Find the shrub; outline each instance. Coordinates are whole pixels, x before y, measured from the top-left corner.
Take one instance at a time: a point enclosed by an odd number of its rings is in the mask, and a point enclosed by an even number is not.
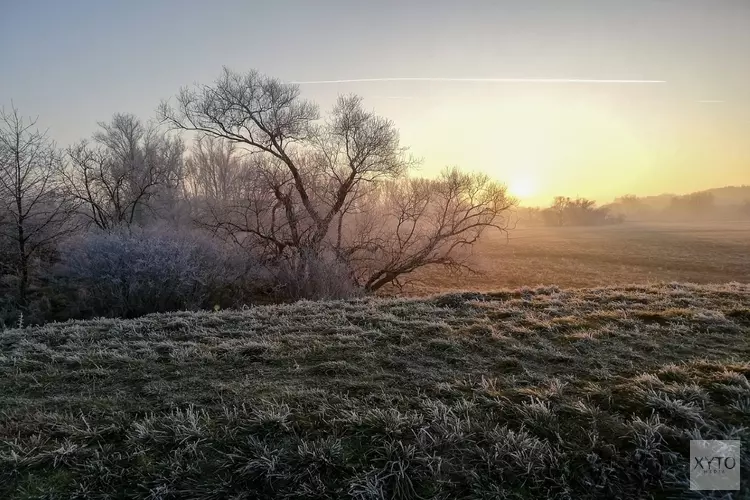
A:
[[[359,295],[363,292],[354,282],[347,267],[333,257],[304,253],[299,257],[264,262],[250,251],[199,231],[181,230],[156,226],[148,228],[122,227],[112,231],[96,230],[80,234],[61,244],[54,256],[38,266],[38,277],[29,291],[29,303],[22,313],[12,293],[0,293],[0,328],[95,317],[133,317],[156,312],[221,308],[237,308],[252,303],[263,303],[307,299],[340,299]],[[15,290],[14,276],[0,273],[0,292]]]
[[[61,248],[60,263],[54,272],[58,288],[67,288],[74,296],[71,316],[119,316],[132,317],[148,313],[175,310],[238,306],[249,297],[262,281],[259,267],[215,240],[194,232],[178,232],[164,228],[142,229],[132,228],[105,232],[91,232],[69,242]]]

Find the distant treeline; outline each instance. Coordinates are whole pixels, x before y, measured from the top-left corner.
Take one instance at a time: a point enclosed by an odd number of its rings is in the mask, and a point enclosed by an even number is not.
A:
[[[584,198],[572,198],[561,196],[556,196],[549,208],[533,207],[521,209],[520,220],[524,223],[531,225],[562,226],[599,225],[623,223],[624,219],[622,215],[613,213],[609,207],[597,207],[595,201]]]
[[[627,195],[618,198],[612,203],[598,207],[595,201],[584,198],[555,197],[549,207],[524,207],[519,210],[519,219],[521,223],[529,225],[560,226],[586,226],[616,224],[626,221],[680,221],[703,220],[735,220],[750,219],[750,186],[723,188],[692,193],[685,195],[665,195],[646,197]]]
[[[696,192],[681,196],[671,195],[655,197],[638,197],[634,195],[628,195],[618,198],[608,206],[614,213],[621,214],[629,220],[680,220],[680,221],[721,219],[728,220],[746,219],[750,218],[750,186],[743,186]]]

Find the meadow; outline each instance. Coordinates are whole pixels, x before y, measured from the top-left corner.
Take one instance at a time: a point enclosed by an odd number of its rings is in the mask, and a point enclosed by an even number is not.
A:
[[[197,8],[175,0],[142,2],[2,2],[0,23],[0,290],[0,500],[135,499],[163,500],[350,499],[356,500],[697,499],[750,500],[750,125],[748,107],[750,0],[395,2],[206,2]],[[691,491],[691,464],[727,464],[727,454],[690,457],[693,440],[740,440],[738,491]]]
[[[129,320],[111,319],[57,323],[0,333],[0,498],[355,498],[359,499],[636,498],[711,498],[711,492],[688,492],[689,440],[694,439],[743,439],[741,499],[750,489],[750,429],[750,284],[717,285],[667,284],[568,289],[555,286],[446,294],[425,298],[381,298],[260,306],[241,311],[164,313]]]
[[[750,282],[750,221],[740,221],[711,221],[687,223],[671,222],[629,222],[619,225],[587,227],[517,227],[506,234],[492,233],[475,244],[470,262],[476,273],[450,273],[438,268],[428,268],[415,272],[404,291],[416,296],[451,290],[492,290],[525,286],[554,285],[565,287],[584,287],[639,283],[677,282],[707,283]]]

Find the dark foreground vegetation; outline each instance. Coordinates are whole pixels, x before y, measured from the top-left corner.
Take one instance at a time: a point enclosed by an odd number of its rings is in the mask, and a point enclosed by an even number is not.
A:
[[[743,490],[750,488],[750,429],[750,285],[670,285],[568,290],[552,287],[490,293],[451,294],[422,299],[373,299],[264,306],[242,311],[168,313],[132,319],[101,319],[3,331],[0,336],[0,498],[102,498],[106,496],[153,498],[597,498],[690,497],[687,483],[689,439],[743,439]]]

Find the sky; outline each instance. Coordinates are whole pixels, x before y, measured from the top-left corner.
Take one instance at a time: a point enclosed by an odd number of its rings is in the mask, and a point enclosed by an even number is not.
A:
[[[272,2],[167,0],[89,1],[0,0],[0,107],[14,105],[25,115],[36,116],[61,147],[86,137],[115,112],[131,112],[145,119],[153,118],[159,102],[175,95],[181,86],[214,81],[224,65],[238,72],[254,69],[289,82],[300,82],[302,94],[328,111],[339,94],[360,94],[367,108],[395,121],[403,142],[422,162],[418,175],[433,175],[448,164],[486,173],[503,182],[526,204],[545,204],[555,195],[584,196],[606,202],[621,194],[685,193],[707,188],[750,183],[750,0],[498,0],[306,1],[276,0]]]

